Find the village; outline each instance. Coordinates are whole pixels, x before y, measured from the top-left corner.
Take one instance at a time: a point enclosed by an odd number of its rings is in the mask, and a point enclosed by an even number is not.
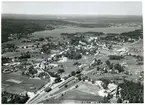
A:
[[[57,86],[65,81],[68,81],[68,79],[76,76],[80,82],[78,82],[78,89],[84,84],[91,84],[93,87],[97,85],[98,89],[97,93],[92,93],[102,98],[96,102],[103,102],[104,100],[112,102],[112,103],[117,102],[118,99],[122,99],[119,93],[116,97],[116,93],[121,91],[119,87],[118,91],[118,84],[123,82],[124,78],[130,81],[143,81],[143,68],[140,68],[139,66],[143,64],[143,57],[137,53],[131,52],[129,47],[134,44],[138,43],[143,39],[129,38],[126,41],[126,37],[122,37],[119,35],[115,36],[108,34],[106,37],[106,34],[99,32],[87,32],[85,33],[62,33],[60,39],[54,37],[40,38],[32,38],[21,40],[22,44],[18,45],[13,45],[6,44],[3,50],[2,58],[3,62],[2,66],[2,73],[7,74],[17,72],[21,73],[19,75],[25,76],[31,79],[47,80],[48,83],[46,85],[44,91],[47,93],[53,89],[53,87]],[[40,86],[38,91],[36,87],[29,87],[28,91],[30,90],[34,92],[27,92],[30,98],[34,98],[39,92],[43,91]],[[139,71],[133,72],[131,68],[128,68],[131,61],[131,65],[137,65]],[[19,84],[19,81],[14,79],[10,79],[6,81],[13,82]],[[74,83],[67,83],[63,86],[67,88]],[[91,93],[91,89],[85,92]],[[140,49],[141,50],[135,52],[141,52],[144,50]],[[128,100],[123,100],[124,102],[128,102]],[[87,89],[79,89],[83,91]],[[110,94],[112,98],[108,98]],[[135,59],[132,62],[131,58]],[[11,52],[8,51],[12,48]],[[107,80],[110,80],[106,82],[103,82]],[[107,96],[107,99],[103,98]],[[125,45],[128,44],[128,46]]]

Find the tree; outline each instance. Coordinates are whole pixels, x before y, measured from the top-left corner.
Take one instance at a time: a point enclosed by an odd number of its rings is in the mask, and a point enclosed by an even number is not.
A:
[[[143,95],[143,86],[140,82],[136,83],[132,81],[130,81],[124,80],[124,83],[120,83],[119,86],[122,90],[121,91],[121,98],[124,100],[129,100],[129,103],[143,103],[143,97],[142,99]]]
[[[45,39],[41,37],[37,40],[42,41],[46,40]]]
[[[65,79],[63,80],[65,80],[69,78],[69,76],[62,77]]]
[[[110,65],[111,64],[109,60],[106,60],[106,63],[109,67]]]
[[[120,98],[118,98],[117,103],[122,103],[122,99]]]
[[[91,78],[88,78],[88,81],[91,81]]]
[[[19,103],[21,100],[19,96],[17,95],[15,95],[15,103]]]
[[[109,45],[108,48],[109,50],[112,49],[112,45]]]
[[[78,88],[78,85],[74,86],[77,88]]]
[[[107,98],[109,99],[113,98],[113,95],[109,93],[108,94]]]
[[[97,67],[97,71],[101,70],[100,69],[100,67]]]
[[[75,71],[72,71],[71,74],[73,76],[77,75],[76,74]]]
[[[61,74],[62,73],[66,71],[63,69],[58,69],[58,71],[57,72]]]
[[[106,79],[102,79],[103,85],[101,86],[105,89],[109,88],[108,87],[108,85],[110,81]]]
[[[110,55],[108,56],[110,60],[119,60],[125,58],[123,56],[115,55]]]
[[[80,82],[82,80],[81,76],[79,76],[78,79]]]
[[[30,52],[28,50],[27,52],[21,53],[20,59],[26,59],[31,57]]]
[[[21,74],[24,75],[25,75],[24,71],[23,70]]]
[[[76,66],[75,65],[79,66],[77,65],[81,65],[81,63],[77,62],[76,62],[72,65]]]
[[[12,60],[10,58],[6,57],[2,57],[2,66],[4,63],[8,63]]]
[[[118,70],[119,72],[123,72],[124,71],[123,67],[119,64],[118,63],[114,65],[114,68]]]
[[[2,94],[2,103],[5,104],[16,104],[21,103],[19,104],[24,103],[22,104],[26,103],[26,102],[29,98],[27,94],[25,95],[27,96],[23,96],[16,94],[9,93],[4,91]]]
[[[136,96],[131,97],[132,99],[132,103],[138,103],[138,97]]]
[[[80,74],[81,72],[82,71],[78,70],[77,69],[76,74]]]
[[[51,50],[50,49],[49,44],[44,44],[43,46],[42,44],[41,52],[43,52],[47,54],[50,54]]]
[[[61,82],[62,81],[60,77],[60,76],[55,79],[55,83]]]
[[[105,96],[104,95],[103,102],[104,103],[109,103],[109,99]]]
[[[81,53],[78,52],[73,50],[72,48],[69,52],[66,52],[68,53],[64,55],[69,59],[73,59],[77,60],[82,58],[82,57]]]
[[[112,62],[109,66],[110,69],[113,69],[113,65],[114,66]]]
[[[29,98],[28,94],[26,92],[25,100],[28,100]]]
[[[7,97],[2,97],[2,104],[8,103],[7,102]]]
[[[92,80],[92,84],[95,84],[95,80]]]
[[[107,69],[105,67],[104,72],[104,73],[108,73]]]
[[[35,67],[31,66],[29,68],[29,73],[33,75],[37,73],[37,70],[33,68]]]
[[[97,64],[98,65],[102,64],[102,63],[100,59],[98,59]]]
[[[67,86],[69,85],[65,85],[65,88],[69,87]]]

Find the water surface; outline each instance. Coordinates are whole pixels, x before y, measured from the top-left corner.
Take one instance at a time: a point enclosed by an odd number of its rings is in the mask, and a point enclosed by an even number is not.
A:
[[[78,28],[74,27],[64,27],[66,28],[61,28],[53,30],[48,30],[44,31],[34,32],[32,35],[36,37],[43,37],[50,36],[57,37],[58,36],[59,37],[61,33],[71,33],[82,32],[86,32],[90,31],[97,32],[112,33],[119,33],[133,31],[137,29],[139,29],[139,27],[114,27],[100,28],[84,28],[76,27]]]

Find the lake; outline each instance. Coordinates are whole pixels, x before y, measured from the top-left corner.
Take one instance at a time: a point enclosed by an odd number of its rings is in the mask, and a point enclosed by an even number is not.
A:
[[[112,33],[119,33],[133,31],[136,29],[139,29],[139,27],[114,27],[100,28],[87,28],[73,27],[67,27],[63,28],[59,28],[54,30],[50,30],[35,32],[31,35],[37,37],[44,37],[51,36],[56,37],[60,36],[61,33],[70,33],[81,32],[85,32],[92,31],[97,32]]]

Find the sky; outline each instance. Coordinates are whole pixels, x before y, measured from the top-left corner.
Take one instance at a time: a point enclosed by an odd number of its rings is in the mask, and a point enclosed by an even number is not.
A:
[[[26,2],[14,1],[16,2],[8,1],[3,1],[2,4],[2,13],[9,14],[25,14],[46,15],[52,14],[50,15],[61,15],[65,14],[65,15],[69,14],[84,15],[142,15],[142,3],[140,2],[135,1],[131,2],[128,1],[124,2],[120,2],[122,1],[117,2],[113,1],[111,2],[105,1],[107,2],[91,1],[93,2],[85,1],[81,2],[71,1],[70,2],[66,1],[61,2],[59,1],[56,2],[56,1],[35,2],[31,2],[25,1]]]

